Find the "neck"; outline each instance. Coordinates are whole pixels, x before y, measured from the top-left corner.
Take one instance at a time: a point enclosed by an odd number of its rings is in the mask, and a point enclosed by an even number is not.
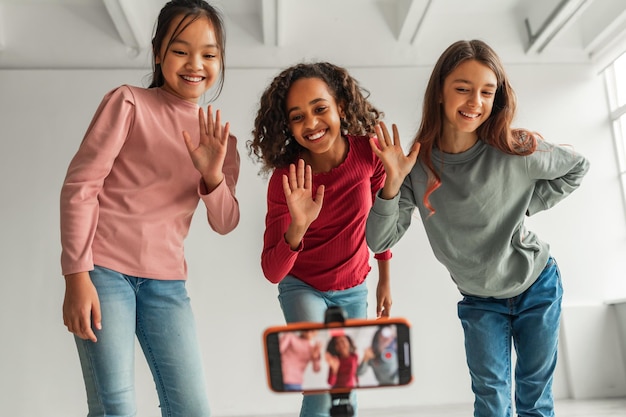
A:
[[[454,132],[452,133],[444,133],[444,134],[439,141],[438,146],[442,152],[454,154],[464,152],[471,148],[478,140],[477,132],[464,133],[466,132]]]
[[[343,163],[347,156],[349,148],[346,137],[342,136],[337,146],[323,153],[313,153],[307,150],[302,155],[303,159],[305,160],[306,164],[310,165],[313,173],[326,173],[337,167]]]

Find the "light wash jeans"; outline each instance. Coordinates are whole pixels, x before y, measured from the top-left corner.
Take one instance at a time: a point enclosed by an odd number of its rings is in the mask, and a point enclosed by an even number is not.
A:
[[[466,296],[458,303],[458,314],[464,328],[466,355],[471,377],[473,391],[475,395],[474,417],[508,417],[512,416],[511,341],[514,345],[517,359],[515,369],[515,411],[519,417],[554,417],[552,389],[553,375],[556,366],[562,295],[563,291],[559,269],[555,260],[551,257],[541,274],[533,285],[521,295],[507,299],[482,298]]]
[[[98,293],[102,312],[102,330],[93,329],[98,339],[96,343],[75,337],[87,393],[89,412],[88,417],[130,417],[136,415],[134,379],[135,335],[139,341],[155,381],[162,417],[206,417],[210,415],[200,351],[197,339],[195,323],[184,281],[170,281],[131,277],[97,265],[90,275]]]
[[[280,304],[287,323],[307,321],[312,322],[324,322],[326,310],[332,306],[340,306],[344,310],[345,318],[367,318],[367,298],[368,292],[366,282],[349,289],[337,291],[319,291],[292,276],[286,276],[278,285]],[[314,395],[304,395],[301,408],[300,417],[328,417],[331,407],[331,394],[316,394]],[[353,390],[351,398],[354,409],[354,416],[356,417],[356,397]]]

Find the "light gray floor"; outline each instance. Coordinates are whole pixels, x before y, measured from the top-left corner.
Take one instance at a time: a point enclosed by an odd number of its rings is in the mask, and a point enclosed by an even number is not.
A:
[[[618,399],[596,400],[560,400],[555,403],[555,413],[557,417],[626,417],[626,398]],[[470,417],[473,415],[473,408],[471,404],[466,405],[437,406],[399,409],[379,410],[359,410],[358,417]]]
[[[626,398],[618,398],[614,399],[594,400],[560,400],[555,403],[556,417],[626,417]],[[405,408],[396,408],[372,410],[363,409],[358,411],[358,417],[472,417],[473,409],[471,404],[465,405],[456,405],[436,406]],[[278,417],[293,417],[298,415],[297,410],[292,414],[286,414]]]

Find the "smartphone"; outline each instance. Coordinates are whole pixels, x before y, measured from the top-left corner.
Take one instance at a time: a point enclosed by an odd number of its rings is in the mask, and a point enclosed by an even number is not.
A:
[[[321,323],[295,323],[267,328],[263,335],[268,382],[270,389],[276,392],[302,392],[306,393],[337,392],[346,392],[353,389],[397,386],[408,385],[412,380],[410,349],[410,324],[405,318],[382,318],[380,319],[348,319],[343,322]]]

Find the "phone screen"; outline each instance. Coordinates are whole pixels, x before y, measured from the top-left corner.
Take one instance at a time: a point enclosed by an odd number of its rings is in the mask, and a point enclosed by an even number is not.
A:
[[[408,384],[411,380],[409,331],[408,324],[400,322],[380,324],[377,320],[365,324],[339,327],[304,329],[287,329],[266,333],[266,347],[270,385],[273,390],[281,392],[297,391],[301,392],[314,391],[314,392],[403,385]]]

